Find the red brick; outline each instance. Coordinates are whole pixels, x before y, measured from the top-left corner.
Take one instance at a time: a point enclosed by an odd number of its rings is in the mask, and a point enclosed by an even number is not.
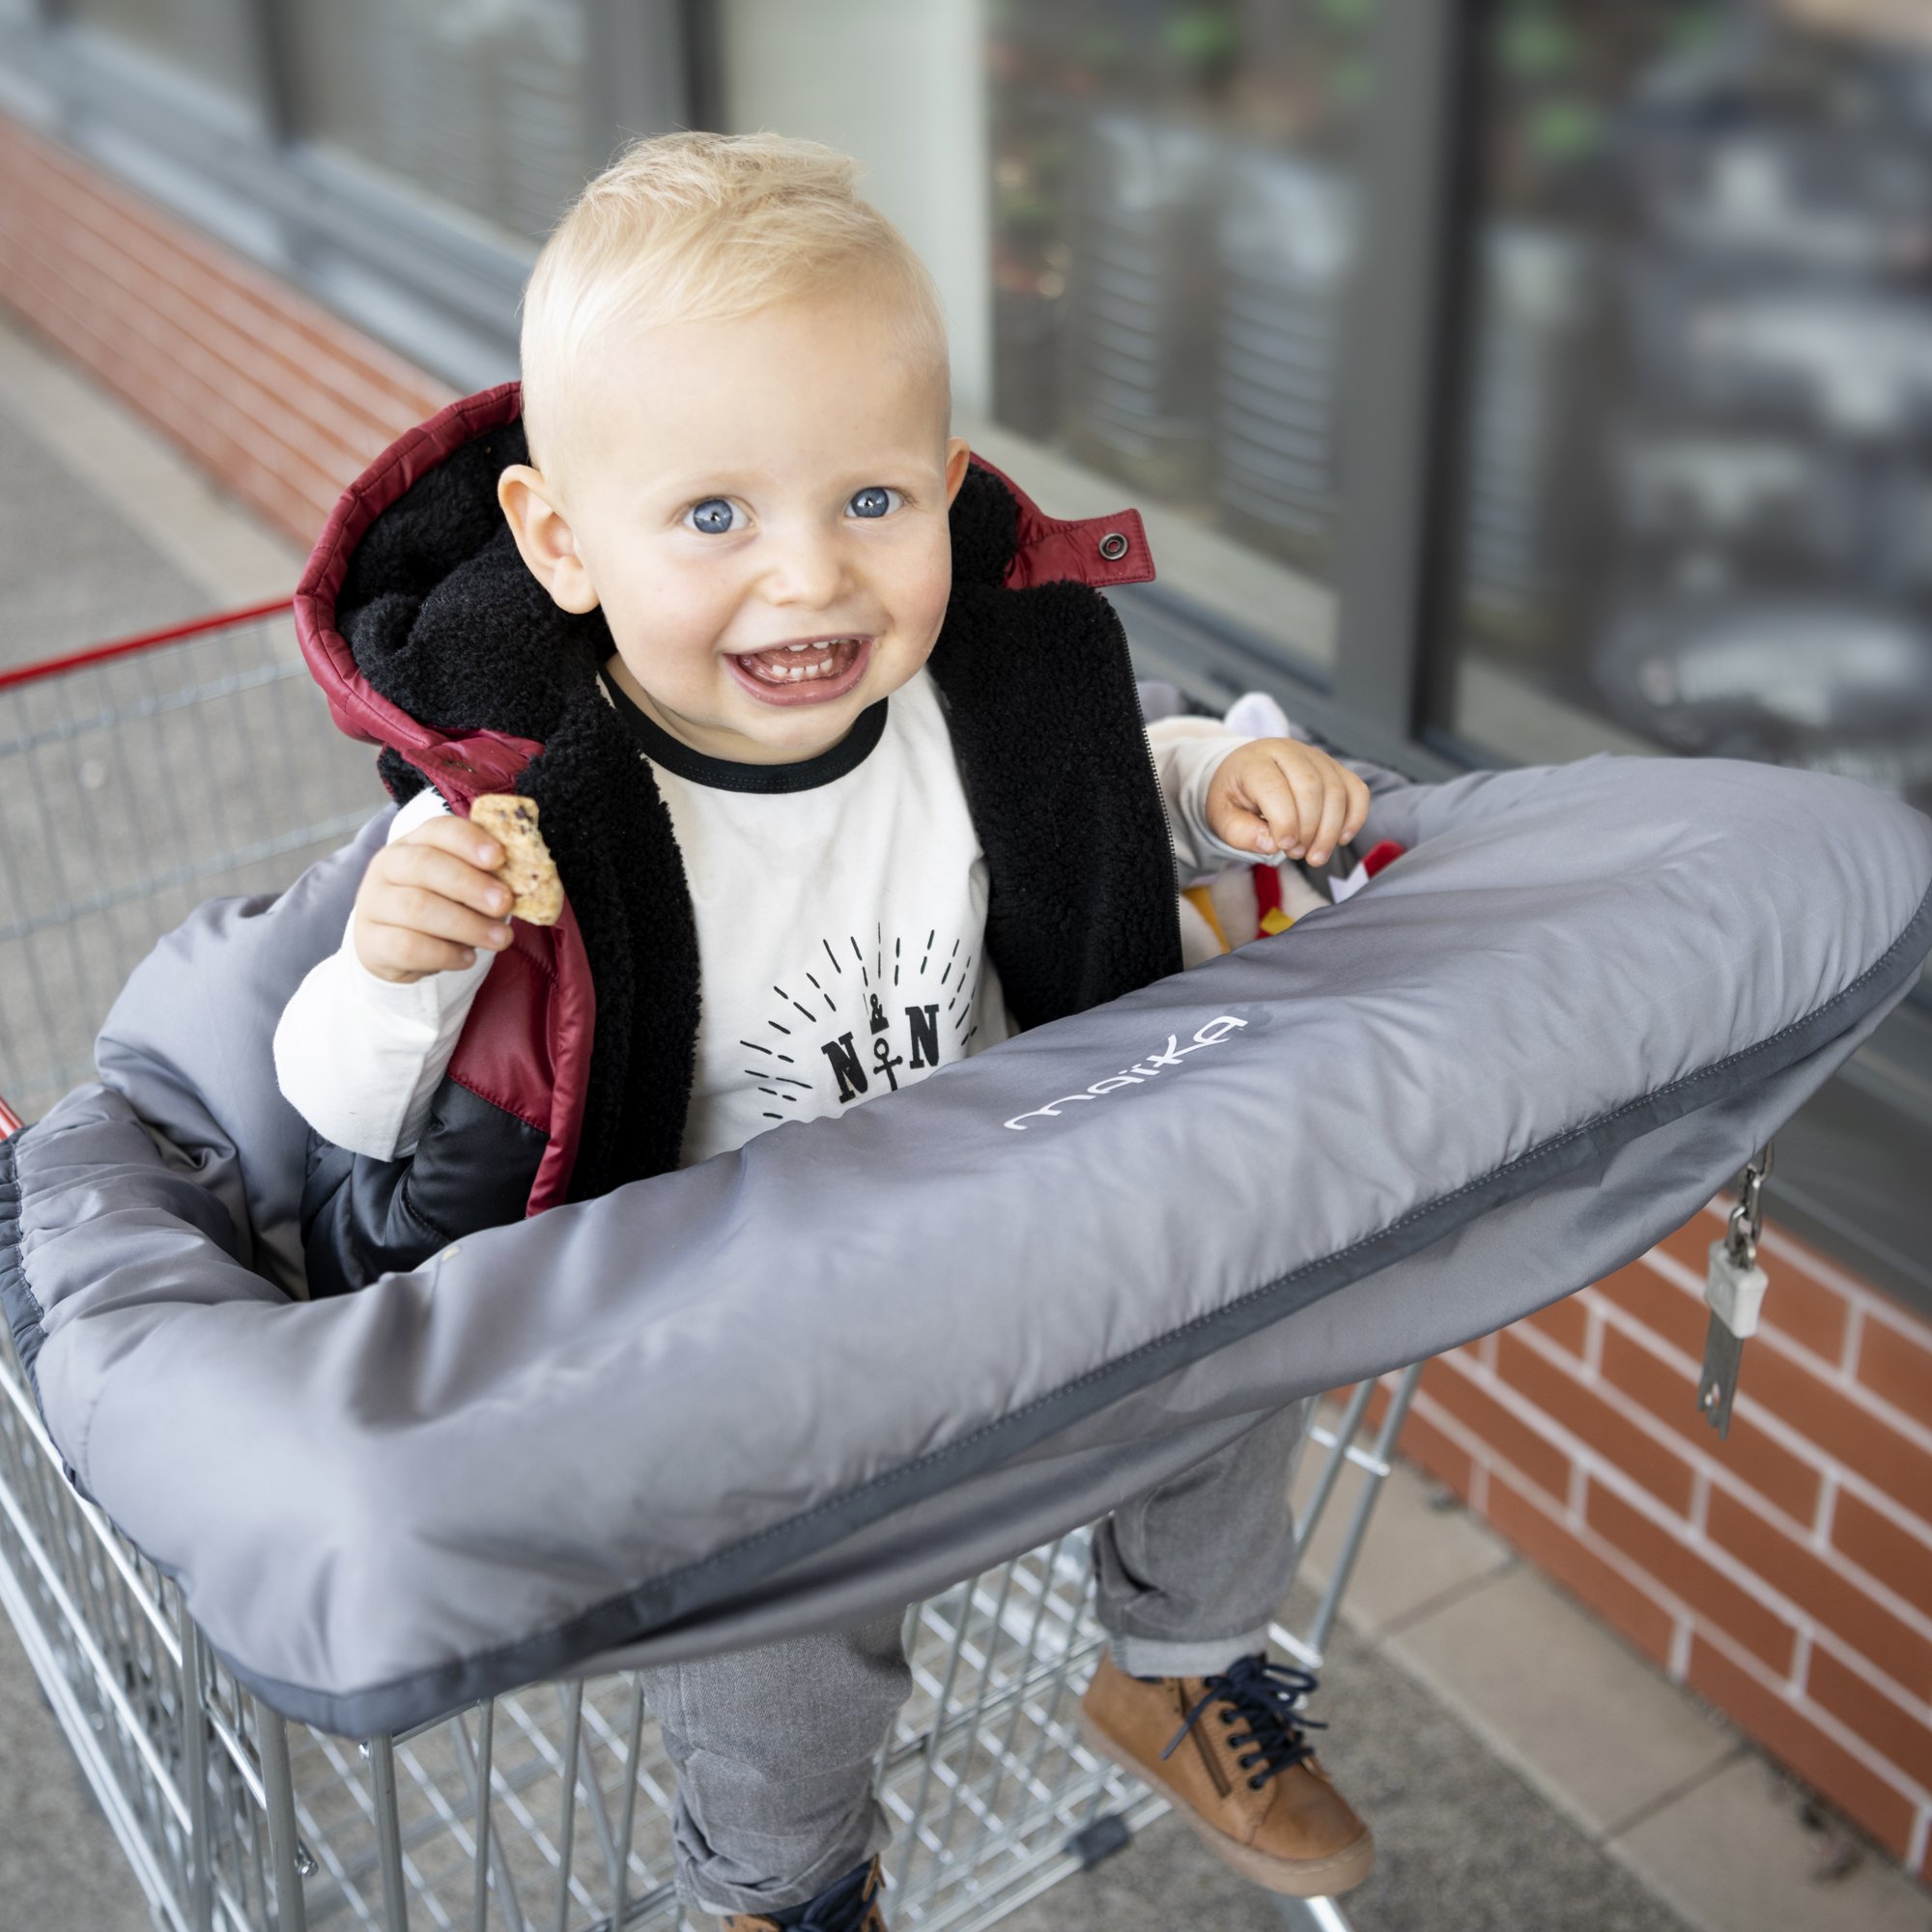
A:
[[[1708,1315],[1706,1304],[1639,1260],[1595,1285],[1595,1292],[1615,1306],[1622,1309],[1692,1360],[1701,1358]]]
[[[1932,1348],[1921,1338],[1889,1322],[1868,1318],[1861,1330],[1857,1366],[1858,1378],[1874,1393],[1918,1422],[1932,1425]]]
[[[1686,1537],[1676,1536],[1625,1503],[1598,1483],[1591,1483],[1586,1503],[1586,1520],[1604,1539],[1625,1553],[1662,1587],[1700,1613],[1710,1623],[1780,1673],[1789,1670],[1795,1656],[1796,1628],[1718,1569]]]
[[[1718,1438],[1695,1406],[1696,1368],[1667,1363],[1626,1335],[1609,1328],[1603,1337],[1602,1373],[1604,1380],[1662,1420],[1692,1447],[1804,1526],[1814,1520],[1822,1489],[1822,1471],[1770,1437],[1748,1415],[1734,1414],[1728,1438]]]
[[[1922,1524],[1915,1532],[1849,1492],[1841,1492],[1833,1504],[1832,1541],[1844,1554],[1904,1600],[1915,1605],[1932,1605],[1932,1525]]]
[[[1804,1710],[1764,1685],[1697,1635],[1692,1642],[1687,1680],[1691,1688],[1732,1718],[1802,1781],[1836,1805],[1899,1858],[1909,1846],[1917,1807],[1912,1801],[1826,1735]]]
[[[1420,1466],[1466,1501],[1473,1484],[1474,1463],[1468,1452],[1448,1438],[1434,1423],[1411,1407],[1398,1441],[1402,1456]]]
[[[1562,1586],[1659,1663],[1667,1666],[1677,1618],[1666,1606],[1629,1579],[1504,1476],[1492,1475],[1486,1517],[1496,1530]]]
[[[1836,1290],[1794,1264],[1779,1265],[1767,1260],[1772,1284],[1764,1302],[1763,1322],[1835,1367],[1842,1359],[1849,1319],[1847,1299]],[[1707,1270],[1710,1243],[1723,1234],[1723,1219],[1708,1213],[1702,1213],[1658,1244],[1701,1282]]]
[[[1586,1347],[1589,1321],[1586,1304],[1580,1296],[1572,1294],[1560,1299],[1527,1318],[1527,1323],[1579,1358],[1583,1356]]]
[[[1882,1416],[1865,1407],[1796,1360],[1768,1349],[1747,1350],[1739,1387],[1799,1430],[1825,1452],[1888,1493],[1904,1498],[1932,1496],[1932,1454]]]
[[[0,281],[13,307],[189,450],[218,478],[302,541],[309,540],[339,491],[391,437],[449,399],[448,390],[298,294],[57,150],[10,125],[0,128],[0,175],[14,191],[0,195]]]
[[[1746,1505],[1725,1494],[1712,1493],[1706,1528],[1711,1541],[1728,1552],[1848,1645],[1920,1696],[1932,1698],[1932,1642],[1875,1601],[1844,1569],[1780,1532]]]
[[[1766,1258],[1771,1283],[1763,1304],[1762,1321],[1765,1328],[1788,1338],[1834,1368],[1842,1362],[1851,1310],[1844,1297],[1834,1289]]]
[[[1562,1449],[1508,1410],[1486,1390],[1478,1386],[1454,1357],[1437,1357],[1424,1373],[1422,1385],[1446,1411],[1477,1435],[1530,1481],[1560,1499],[1567,1492],[1571,1463]]]
[[[1644,1433],[1629,1419],[1628,1405],[1608,1401],[1601,1391],[1581,1378],[1582,1371],[1567,1373],[1515,1334],[1505,1331],[1499,1339],[1498,1372],[1503,1379],[1525,1395],[1555,1421],[1678,1513],[1689,1513],[1693,1488],[1693,1470],[1684,1455]]]
[[[1821,1648],[1812,1651],[1805,1686],[1806,1698],[1834,1717],[1927,1792],[1932,1794],[1932,1723],[1927,1722],[1923,1710],[1913,1712],[1893,1696],[1852,1670],[1830,1652]]]

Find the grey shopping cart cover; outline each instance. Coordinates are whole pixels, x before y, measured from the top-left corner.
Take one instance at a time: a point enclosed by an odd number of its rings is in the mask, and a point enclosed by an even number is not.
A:
[[[1414,787],[1381,772],[1368,835],[1412,848],[1361,895],[1226,957],[1025,1035],[840,1118],[781,1127],[733,1153],[462,1241],[417,1271],[327,1302],[298,1300],[304,1128],[276,1094],[269,1045],[279,1009],[310,963],[334,946],[383,820],[279,897],[206,907],[137,970],[100,1039],[101,1084],[74,1093],[6,1150],[0,1291],[52,1435],[85,1490],[185,1587],[191,1611],[240,1676],[282,1711],[350,1734],[402,1726],[538,1675],[758,1641],[880,1611],[1065,1529],[1203,1456],[1274,1405],[1453,1346],[1604,1275],[1694,1211],[1905,993],[1932,941],[1932,828],[1904,807],[1837,779],[1729,763],[1602,759]]]

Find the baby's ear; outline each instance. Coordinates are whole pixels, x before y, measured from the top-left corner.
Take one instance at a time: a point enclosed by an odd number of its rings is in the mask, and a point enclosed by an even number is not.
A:
[[[575,615],[596,609],[600,600],[578,550],[569,522],[555,500],[555,492],[540,471],[526,464],[509,465],[500,474],[497,487],[498,501],[524,561],[560,609]]]
[[[970,446],[966,440],[955,438],[949,440],[946,469],[946,494],[948,508],[952,505],[963,484],[970,463]]]

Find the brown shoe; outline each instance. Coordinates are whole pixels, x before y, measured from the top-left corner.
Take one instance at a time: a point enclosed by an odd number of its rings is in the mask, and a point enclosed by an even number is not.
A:
[[[1362,1884],[1373,1868],[1373,1834],[1328,1779],[1306,1740],[1297,1705],[1316,1685],[1311,1674],[1257,1657],[1243,1659],[1219,1678],[1136,1679],[1104,1657],[1081,1705],[1082,1731],[1091,1747],[1164,1794],[1215,1854],[1254,1883],[1274,1892],[1302,1897],[1335,1896]]]
[[[816,1896],[803,1918],[794,1921],[784,1932],[888,1932],[880,1896],[882,1884],[879,1859],[874,1858],[869,1863]],[[776,1918],[754,1915],[736,1915],[718,1921],[724,1932],[781,1932]]]

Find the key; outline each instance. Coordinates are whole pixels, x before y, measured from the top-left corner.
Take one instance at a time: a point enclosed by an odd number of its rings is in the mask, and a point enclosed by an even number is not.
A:
[[[1711,1311],[1697,1398],[1698,1408],[1722,1437],[1727,1437],[1744,1343],[1757,1328],[1768,1278],[1747,1248],[1743,1254],[1736,1252],[1729,1235],[1712,1242],[1705,1294]]]

